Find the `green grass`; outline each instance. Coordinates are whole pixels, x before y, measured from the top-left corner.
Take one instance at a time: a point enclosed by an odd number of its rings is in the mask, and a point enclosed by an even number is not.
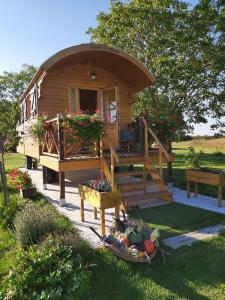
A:
[[[181,188],[186,190],[186,184],[185,171],[187,167],[185,161],[185,155],[188,150],[188,145],[183,142],[181,143],[173,143],[173,151],[175,154],[175,160],[173,164],[173,178],[174,186]],[[200,150],[204,151],[202,158],[202,166],[210,168],[214,168],[218,169],[225,170],[225,149],[223,157],[219,157],[215,155],[216,148],[199,148],[195,147],[196,151],[200,151]],[[217,198],[217,187],[203,184],[199,184],[199,193],[205,195],[211,196]],[[225,188],[223,194],[223,199],[225,199]],[[166,169],[165,171],[164,173],[166,173]],[[165,179],[166,181],[166,174]]]
[[[16,242],[13,233],[12,233],[8,230],[0,227],[0,278],[4,275],[6,275],[11,266],[14,261],[16,252]]]
[[[195,300],[200,299],[224,299],[225,291],[225,269],[222,261],[225,261],[225,236],[219,236],[217,238],[197,243],[192,246],[183,247],[175,251],[169,250],[171,255],[166,257],[166,262],[163,264],[163,259],[160,253],[157,254],[151,265],[134,264],[126,262],[116,257],[107,250],[101,250],[93,256],[97,265],[94,270],[94,279],[91,296],[86,299],[175,299],[191,299]],[[170,205],[144,209],[140,211],[135,210],[131,214],[132,217],[140,217],[146,222],[155,227],[160,229],[161,237],[168,237],[198,229],[203,227],[225,222],[225,216],[195,208],[174,203]]]
[[[8,153],[4,155],[5,163],[5,167],[6,171],[10,170],[10,169],[22,167],[24,166],[24,156],[23,154],[15,153]]]
[[[166,256],[165,264],[159,252],[150,265],[135,264],[126,262],[118,258],[109,251],[105,249],[97,250],[93,250],[88,247],[84,249],[82,254],[89,263],[94,264],[91,290],[91,294],[85,299],[92,300],[96,299],[101,300],[114,299],[118,300],[123,299],[148,300],[181,299],[206,300],[210,299],[225,300],[225,270],[224,266],[225,258],[225,236],[221,235],[216,238],[196,243],[191,246],[186,246],[174,251],[170,250],[170,256]],[[146,222],[159,229],[162,238],[172,236],[204,227],[213,225],[225,222],[225,217],[224,215],[206,211],[196,208],[174,203],[174,204],[140,210],[135,210],[130,214],[134,217],[141,217]],[[0,276],[8,271],[15,256],[15,241],[13,236],[10,232],[0,229]],[[180,148],[175,150],[176,154],[176,160],[174,164],[174,182],[176,186],[185,188],[185,173],[184,156],[186,149]],[[17,166],[21,164],[23,160],[20,155],[12,154],[8,156],[7,168]],[[212,153],[206,153],[207,162],[216,167],[224,168],[223,161],[219,158],[215,157]],[[209,193],[205,185],[200,192],[204,193]],[[76,299],[76,295],[70,299]],[[209,192],[214,193],[212,188]]]

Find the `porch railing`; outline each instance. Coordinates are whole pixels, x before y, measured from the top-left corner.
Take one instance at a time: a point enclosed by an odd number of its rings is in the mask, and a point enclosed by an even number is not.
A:
[[[57,115],[57,117],[46,121],[46,130],[42,147],[42,154],[57,157],[61,160],[72,157],[87,156],[99,156],[99,143],[94,143],[90,144],[89,150],[85,150],[82,142],[69,130],[65,130],[62,124],[62,120],[60,115]]]
[[[173,160],[173,156],[170,154],[168,152],[164,146],[158,138],[152,129],[149,127],[145,118],[141,118],[143,122],[144,126],[144,150],[146,159],[150,160],[149,151],[149,134],[153,139],[154,143],[157,144],[159,153],[159,159],[158,163],[159,167],[159,173],[161,180],[163,177],[163,155],[165,156],[167,161],[171,161]]]

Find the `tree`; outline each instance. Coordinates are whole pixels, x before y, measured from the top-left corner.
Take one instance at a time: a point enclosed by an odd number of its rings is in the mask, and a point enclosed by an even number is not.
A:
[[[162,121],[166,117],[169,123],[177,120],[176,126],[167,135],[166,145],[169,150],[171,149],[171,140],[181,131],[190,129],[192,124],[206,121],[207,115],[211,109],[217,114],[222,114],[222,96],[224,92],[224,63],[223,56],[224,22],[224,6],[222,1],[201,0],[194,8],[190,8],[187,3],[177,0],[133,0],[127,1],[113,0],[108,13],[100,12],[97,17],[98,24],[96,28],[91,28],[87,31],[91,36],[92,42],[101,43],[124,50],[138,58],[154,75],[156,79],[155,84],[138,95],[135,110],[135,115],[155,115],[158,121]],[[171,164],[169,167],[169,177],[171,177]]]
[[[28,65],[23,65],[22,70],[18,72],[4,72],[0,77],[0,151],[1,155],[0,162],[0,176],[2,184],[4,195],[4,204],[7,205],[8,201],[8,192],[6,182],[4,164],[4,152],[9,151],[15,150],[19,140],[16,128],[20,112],[19,99],[34,75],[36,68],[32,66]]]

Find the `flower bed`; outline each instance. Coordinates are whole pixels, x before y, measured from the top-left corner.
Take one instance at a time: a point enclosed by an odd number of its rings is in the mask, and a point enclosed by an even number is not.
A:
[[[18,169],[12,169],[8,174],[8,175],[10,182],[15,189],[20,191],[20,193],[21,197],[26,198],[31,198],[35,197],[37,192],[35,187],[33,186],[31,178],[28,172],[23,172]]]

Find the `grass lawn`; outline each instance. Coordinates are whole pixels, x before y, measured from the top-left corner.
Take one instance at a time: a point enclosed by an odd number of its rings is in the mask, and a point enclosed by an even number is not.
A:
[[[186,190],[186,183],[185,172],[186,168],[185,161],[185,154],[188,150],[188,144],[184,142],[179,143],[173,143],[173,150],[176,158],[173,164],[173,172],[174,186],[181,188]],[[217,148],[195,147],[195,151],[203,151],[204,153],[202,159],[202,166],[211,168],[215,168],[225,170],[225,149],[223,149],[224,156],[220,157],[215,155],[216,149]],[[217,198],[217,187],[208,185],[199,184],[199,193],[205,195],[212,196]],[[225,199],[225,187],[223,193],[223,199]],[[166,180],[166,175],[165,178]]]
[[[225,235],[221,235],[216,238],[197,243],[191,246],[185,246],[175,251],[169,250],[171,255],[166,257],[166,262],[163,264],[163,258],[159,252],[150,265],[134,264],[126,262],[114,256],[110,251],[103,249],[96,251],[88,248],[83,252],[84,257],[92,264],[97,264],[93,268],[93,276],[92,280],[91,293],[86,299],[122,299],[147,299],[157,300],[166,299],[182,299],[205,300],[210,299],[225,300]],[[160,229],[161,238],[168,237],[216,224],[225,222],[225,217],[224,215],[206,211],[200,209],[179,204],[175,203],[169,205],[132,211],[131,216],[144,218],[143,220]],[[0,276],[6,273],[15,255],[16,249],[14,249],[15,241],[13,235],[7,230],[0,229]],[[175,185],[185,188],[185,176],[184,155],[185,151],[182,147],[176,150],[177,154],[177,159],[174,165]],[[6,168],[23,165],[23,159],[20,155],[12,154],[7,157]],[[216,162],[215,157],[209,153],[209,158],[214,166],[223,168],[222,161]],[[75,296],[71,299],[78,299]]]

